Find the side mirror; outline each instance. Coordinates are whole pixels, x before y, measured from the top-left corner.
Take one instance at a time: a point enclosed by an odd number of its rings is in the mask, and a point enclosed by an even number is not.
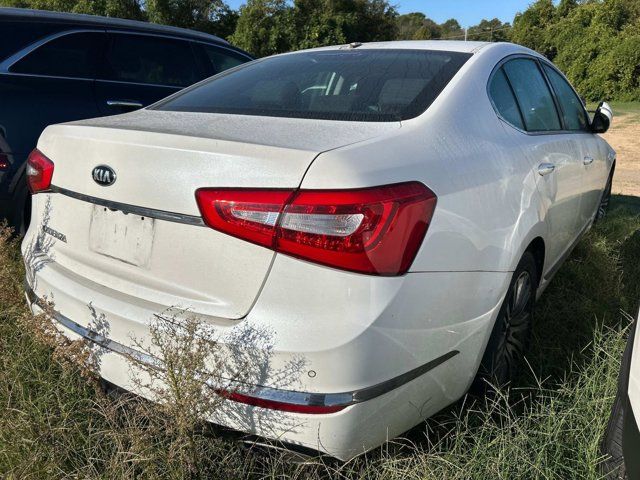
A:
[[[613,118],[613,114],[612,110],[610,106],[607,102],[601,102],[598,106],[591,123],[591,129],[593,133],[605,133],[609,128],[611,124]]]

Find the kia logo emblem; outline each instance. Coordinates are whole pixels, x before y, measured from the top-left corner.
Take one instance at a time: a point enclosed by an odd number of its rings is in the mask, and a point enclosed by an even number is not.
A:
[[[94,168],[92,172],[92,177],[95,182],[102,186],[109,186],[115,183],[117,176],[115,172],[111,167],[104,165],[99,165]]]

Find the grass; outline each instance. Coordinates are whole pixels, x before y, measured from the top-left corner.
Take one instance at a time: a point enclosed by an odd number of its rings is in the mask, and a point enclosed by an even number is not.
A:
[[[181,456],[172,455],[179,440],[170,427],[171,418],[158,414],[154,406],[130,398],[105,395],[80,375],[78,368],[60,360],[47,345],[30,333],[32,318],[26,312],[21,291],[22,272],[17,243],[0,234],[0,440],[0,478],[335,478],[452,479],[520,478],[533,479],[601,478],[598,465],[604,460],[598,449],[615,392],[620,359],[630,319],[627,313],[635,314],[640,293],[640,198],[616,196],[609,216],[583,239],[537,305],[534,332],[528,366],[511,390],[485,399],[468,397],[407,433],[407,437],[344,465],[319,461],[307,465],[294,465],[278,454],[261,455],[246,449],[206,428],[193,432],[191,445],[197,464],[185,464]]]

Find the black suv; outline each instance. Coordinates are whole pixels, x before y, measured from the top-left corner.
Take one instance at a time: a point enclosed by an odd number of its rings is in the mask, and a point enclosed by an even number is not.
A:
[[[0,8],[0,219],[5,218],[20,231],[28,224],[30,202],[24,177],[26,159],[44,128],[51,124],[127,112],[150,104],[202,79],[251,60],[251,56],[218,37],[189,30],[134,21],[84,15],[55,13],[33,10]]]

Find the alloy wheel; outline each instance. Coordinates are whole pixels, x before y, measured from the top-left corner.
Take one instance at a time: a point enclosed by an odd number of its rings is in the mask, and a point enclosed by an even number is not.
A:
[[[523,356],[527,346],[531,322],[533,290],[533,283],[530,273],[525,270],[520,273],[510,289],[506,307],[500,319],[500,337],[495,353],[495,372],[497,380],[512,378]]]

